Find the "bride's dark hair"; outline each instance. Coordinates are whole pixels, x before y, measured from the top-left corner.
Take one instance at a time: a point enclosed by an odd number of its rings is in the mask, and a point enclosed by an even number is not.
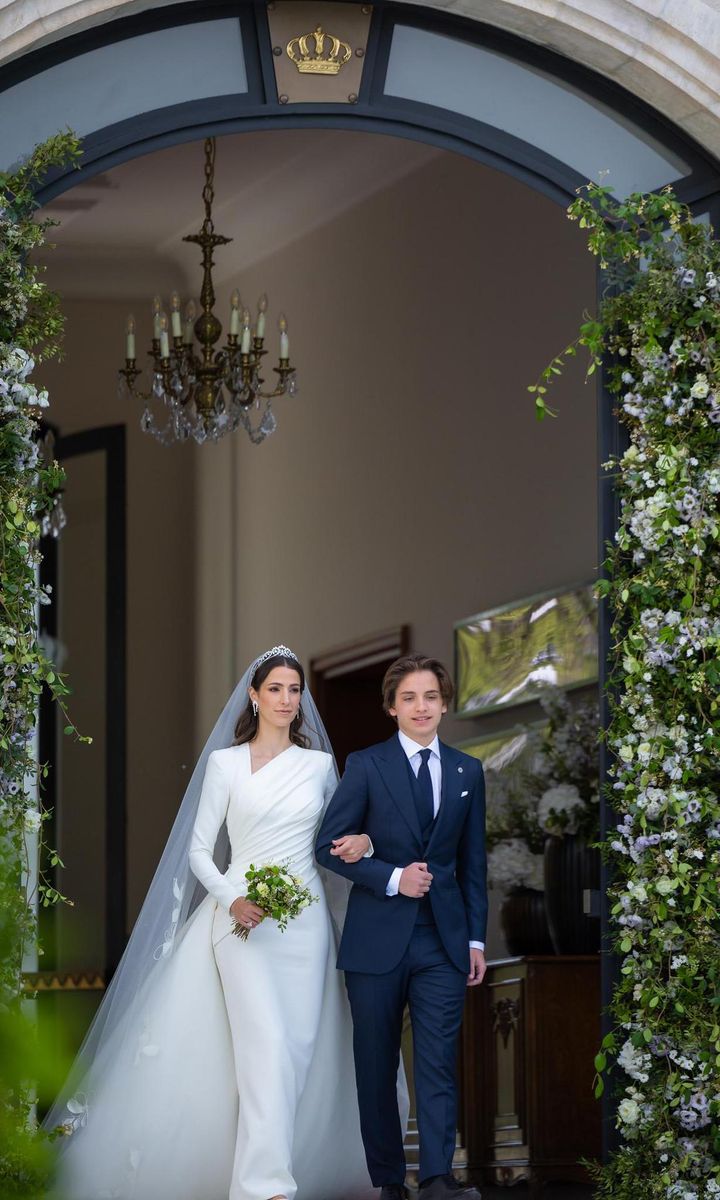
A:
[[[285,666],[297,672],[300,679],[301,694],[305,689],[305,672],[299,661],[286,655],[279,654],[267,659],[258,666],[250,682],[250,686],[257,691],[274,668]],[[258,717],[254,714],[251,700],[248,698],[247,707],[241,712],[235,727],[234,745],[238,745],[251,741],[256,736],[258,728]],[[301,705],[290,726],[289,733],[290,741],[301,748],[308,749],[311,745],[311,739],[301,731],[304,721]]]

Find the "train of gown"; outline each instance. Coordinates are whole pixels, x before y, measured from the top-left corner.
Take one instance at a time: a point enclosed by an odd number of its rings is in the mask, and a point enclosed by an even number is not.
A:
[[[77,1126],[61,1157],[57,1189],[52,1195],[68,1200],[228,1200],[237,1128],[237,1097],[232,1044],[225,1002],[212,948],[212,929],[216,903],[208,896],[185,926],[172,957],[160,962],[101,1060],[94,1064],[95,1091],[91,1097],[76,1095],[67,1116]],[[370,1187],[360,1143],[348,1012],[340,991],[341,979],[330,960],[317,1043],[296,1118],[293,1168],[298,1184],[297,1200],[359,1200],[376,1194]]]

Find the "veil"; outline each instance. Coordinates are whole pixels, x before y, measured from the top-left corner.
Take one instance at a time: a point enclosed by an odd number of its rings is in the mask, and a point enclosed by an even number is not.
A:
[[[124,953],[83,1042],[64,1086],[42,1124],[48,1131],[62,1127],[67,1134],[86,1123],[89,1102],[112,1053],[122,1041],[124,1028],[137,1004],[159,974],[166,971],[185,928],[207,893],[190,869],[188,854],[199,805],[206,766],[211,752],[233,745],[236,722],[248,699],[248,689],[259,664],[278,654],[297,660],[297,656],[283,646],[275,646],[250,664],[231,694],[201,752],[189,782],[166,845]],[[299,731],[309,738],[311,748],[332,754],[330,743],[315,703],[307,687],[302,692],[303,723]],[[321,872],[334,925],[342,925],[348,892],[344,881],[335,873]],[[224,825],[215,848],[215,862],[223,872],[228,865],[229,843]]]

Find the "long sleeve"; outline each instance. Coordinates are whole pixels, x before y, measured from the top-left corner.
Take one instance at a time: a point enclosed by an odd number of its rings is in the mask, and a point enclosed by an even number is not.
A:
[[[367,807],[367,781],[362,755],[352,754],[348,758],[344,775],[327,809],[317,837],[316,846],[316,858],[321,865],[382,897],[386,896],[386,888],[395,864],[387,864],[374,857],[365,857],[353,864],[343,863],[341,859],[330,854],[332,841],[349,833],[363,832]]]
[[[482,766],[478,764],[478,771],[459,849],[456,876],[464,898],[467,912],[471,944],[483,949],[486,933],[488,904],[485,832],[485,786]]]
[[[239,896],[237,885],[230,884],[214,863],[213,856],[218,833],[226,816],[229,799],[229,782],[214,752],[208,759],[197,816],[190,845],[189,856],[190,868],[209,893],[227,910]]]

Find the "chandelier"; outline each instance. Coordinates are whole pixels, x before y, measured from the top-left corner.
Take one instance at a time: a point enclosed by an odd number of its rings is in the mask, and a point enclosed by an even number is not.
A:
[[[227,344],[216,350],[223,328],[214,313],[215,297],[212,275],[214,249],[234,240],[215,233],[212,212],[214,191],[215,138],[205,139],[205,183],[202,194],[206,216],[198,233],[182,238],[201,247],[203,275],[199,317],[193,299],[187,304],[183,322],[180,297],[175,291],[171,299],[169,323],[159,296],[153,300],[153,336],[149,356],[151,360],[149,391],[140,389],[141,370],[136,366],[135,321],[131,315],[127,321],[125,367],[120,369],[119,391],[143,403],[141,428],[166,446],[192,438],[198,443],[214,441],[242,426],[255,445],[275,431],[277,421],[271,405],[275,396],[298,394],[295,370],[290,364],[286,317],[279,316],[279,359],[274,371],[279,377],[273,390],[263,390],[262,359],[268,352],[264,347],[268,298],[264,295],[259,299],[256,322],[252,329],[250,311],[242,305],[237,289],[232,293]]]

